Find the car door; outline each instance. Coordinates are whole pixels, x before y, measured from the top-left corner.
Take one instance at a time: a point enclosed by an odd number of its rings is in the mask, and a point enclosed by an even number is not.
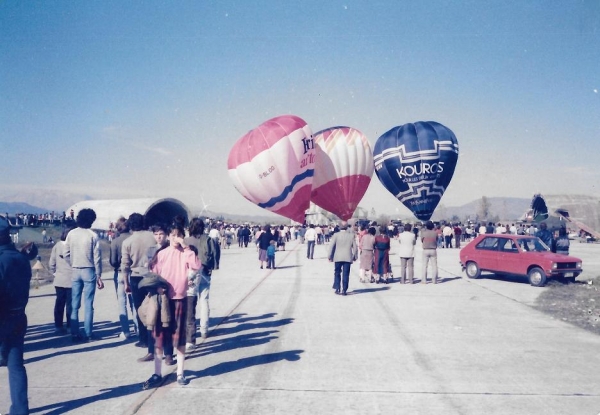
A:
[[[486,237],[479,242],[476,247],[476,252],[474,260],[478,263],[480,269],[485,270],[496,270],[498,265],[498,238],[495,236]]]
[[[519,250],[514,240],[510,238],[499,238],[498,265],[498,272],[501,272],[509,274],[522,274],[522,270],[520,268],[521,259]]]

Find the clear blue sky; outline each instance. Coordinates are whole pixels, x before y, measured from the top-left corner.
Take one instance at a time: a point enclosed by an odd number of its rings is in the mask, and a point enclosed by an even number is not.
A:
[[[447,206],[460,205],[485,196],[531,197],[535,192],[600,195],[600,0],[436,1],[279,0],[167,1],[7,1],[0,1],[0,138],[3,160],[0,170],[0,195],[42,187],[100,198],[171,196],[198,207],[203,199],[212,209],[232,213],[262,213],[235,191],[227,175],[226,158],[233,143],[249,130],[275,115],[294,114],[306,120],[314,131],[335,125],[348,125],[363,131],[373,145],[380,135],[394,126],[421,120],[435,120],[451,128],[459,139],[460,153],[456,174],[441,203]],[[408,211],[385,190],[375,176],[361,205],[370,210],[408,215]]]

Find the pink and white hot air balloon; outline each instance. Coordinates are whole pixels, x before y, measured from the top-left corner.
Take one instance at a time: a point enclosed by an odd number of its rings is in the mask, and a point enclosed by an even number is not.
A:
[[[245,198],[263,208],[301,223],[305,221],[305,211],[309,206],[314,171],[315,151],[310,127],[299,117],[291,115],[284,115],[268,120],[239,139],[229,153],[228,166],[229,175],[235,187]]]
[[[366,137],[360,131],[350,127],[333,127],[318,132],[313,135],[316,152],[315,170],[311,198],[314,203],[344,220],[350,219],[369,186],[374,169],[372,150]]]

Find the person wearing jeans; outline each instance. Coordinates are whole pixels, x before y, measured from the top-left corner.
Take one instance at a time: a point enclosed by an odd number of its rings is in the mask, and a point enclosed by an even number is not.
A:
[[[211,275],[204,266],[200,274],[200,280],[198,288],[198,300],[200,307],[200,333],[202,338],[206,338],[207,336],[209,325],[210,308],[209,305],[209,297],[211,282]]]
[[[94,268],[80,268],[74,267],[72,281],[72,303],[71,326],[71,335],[75,337],[79,337],[79,310],[83,299],[85,309],[84,320],[84,326],[85,338],[74,338],[75,341],[84,340],[88,340],[92,338],[93,324],[93,303],[95,294],[97,279]]]
[[[115,284],[119,317],[119,321],[121,326],[121,330],[120,339],[128,339],[130,335],[129,320],[129,312],[133,315],[134,331],[138,332],[138,324],[133,304],[132,294],[125,291],[125,283],[124,279],[129,276],[121,270],[122,244],[130,235],[126,218],[122,217],[116,221],[115,228],[117,232],[117,237],[112,240],[110,246],[110,264],[114,267],[115,277]],[[128,301],[129,303],[129,311],[128,308]]]
[[[308,229],[306,231],[304,237],[307,242],[307,258],[309,259],[313,259],[315,243],[317,238],[317,235],[314,224],[310,224]]]
[[[102,258],[99,236],[90,229],[96,218],[95,212],[91,209],[82,209],[77,216],[76,222],[79,227],[69,232],[65,240],[65,246],[64,257],[73,269],[72,280],[72,298],[71,333],[73,341],[88,341],[92,338],[93,322],[93,304],[96,287],[101,290],[104,286],[101,278],[102,268]],[[81,335],[79,331],[79,313],[82,297],[85,305],[84,329],[85,335]]]
[[[206,338],[208,333],[210,312],[209,297],[211,282],[211,278],[215,261],[214,257],[216,250],[216,246],[215,241],[204,233],[205,226],[203,221],[199,218],[193,218],[190,223],[189,230],[190,237],[185,238],[184,241],[195,249],[199,260],[202,266],[197,275],[197,291],[198,297],[193,300],[192,303],[188,303],[188,307],[193,306],[194,323],[193,328],[195,334],[195,310],[198,303],[200,307],[200,333],[202,338]],[[188,337],[188,342],[192,344],[195,344],[195,337]],[[193,310],[187,310],[191,313]]]

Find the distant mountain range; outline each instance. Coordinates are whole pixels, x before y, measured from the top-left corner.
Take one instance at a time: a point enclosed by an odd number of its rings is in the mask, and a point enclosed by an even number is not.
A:
[[[8,213],[12,216],[16,213],[44,213],[52,211],[61,213],[77,202],[84,200],[93,200],[90,196],[78,194],[68,194],[42,190],[34,192],[15,193],[6,195],[0,194],[0,214]],[[496,217],[501,220],[517,220],[530,207],[531,199],[527,198],[495,197],[487,197],[490,207],[490,217]],[[480,209],[481,199],[477,199],[461,206],[446,206],[442,204],[438,206],[432,220],[459,218],[461,220],[468,218],[474,219]],[[238,222],[252,222],[256,223],[273,221],[277,223],[277,217],[269,216],[246,215],[232,214],[209,211],[205,211],[201,214],[207,217],[222,217],[227,220]],[[202,210],[191,208],[194,215]],[[388,215],[391,219],[393,215]]]
[[[75,203],[85,200],[92,200],[93,198],[87,195],[40,189],[35,191],[28,190],[20,192],[5,193],[0,194],[0,213],[7,213],[11,214],[18,213],[44,213],[53,211],[62,213]]]
[[[501,220],[514,220],[518,219],[530,208],[531,202],[531,198],[492,197],[491,197],[486,198],[490,205],[490,218],[496,217]],[[439,205],[434,214],[433,219],[450,219],[455,216],[462,220],[466,218],[474,219],[480,210],[481,203],[481,199],[478,199],[458,207],[448,207]]]
[[[9,215],[13,215],[16,213],[25,213],[29,214],[30,213],[35,214],[48,212],[49,210],[30,205],[30,204],[22,202],[0,202],[0,213],[3,214],[8,213]]]

